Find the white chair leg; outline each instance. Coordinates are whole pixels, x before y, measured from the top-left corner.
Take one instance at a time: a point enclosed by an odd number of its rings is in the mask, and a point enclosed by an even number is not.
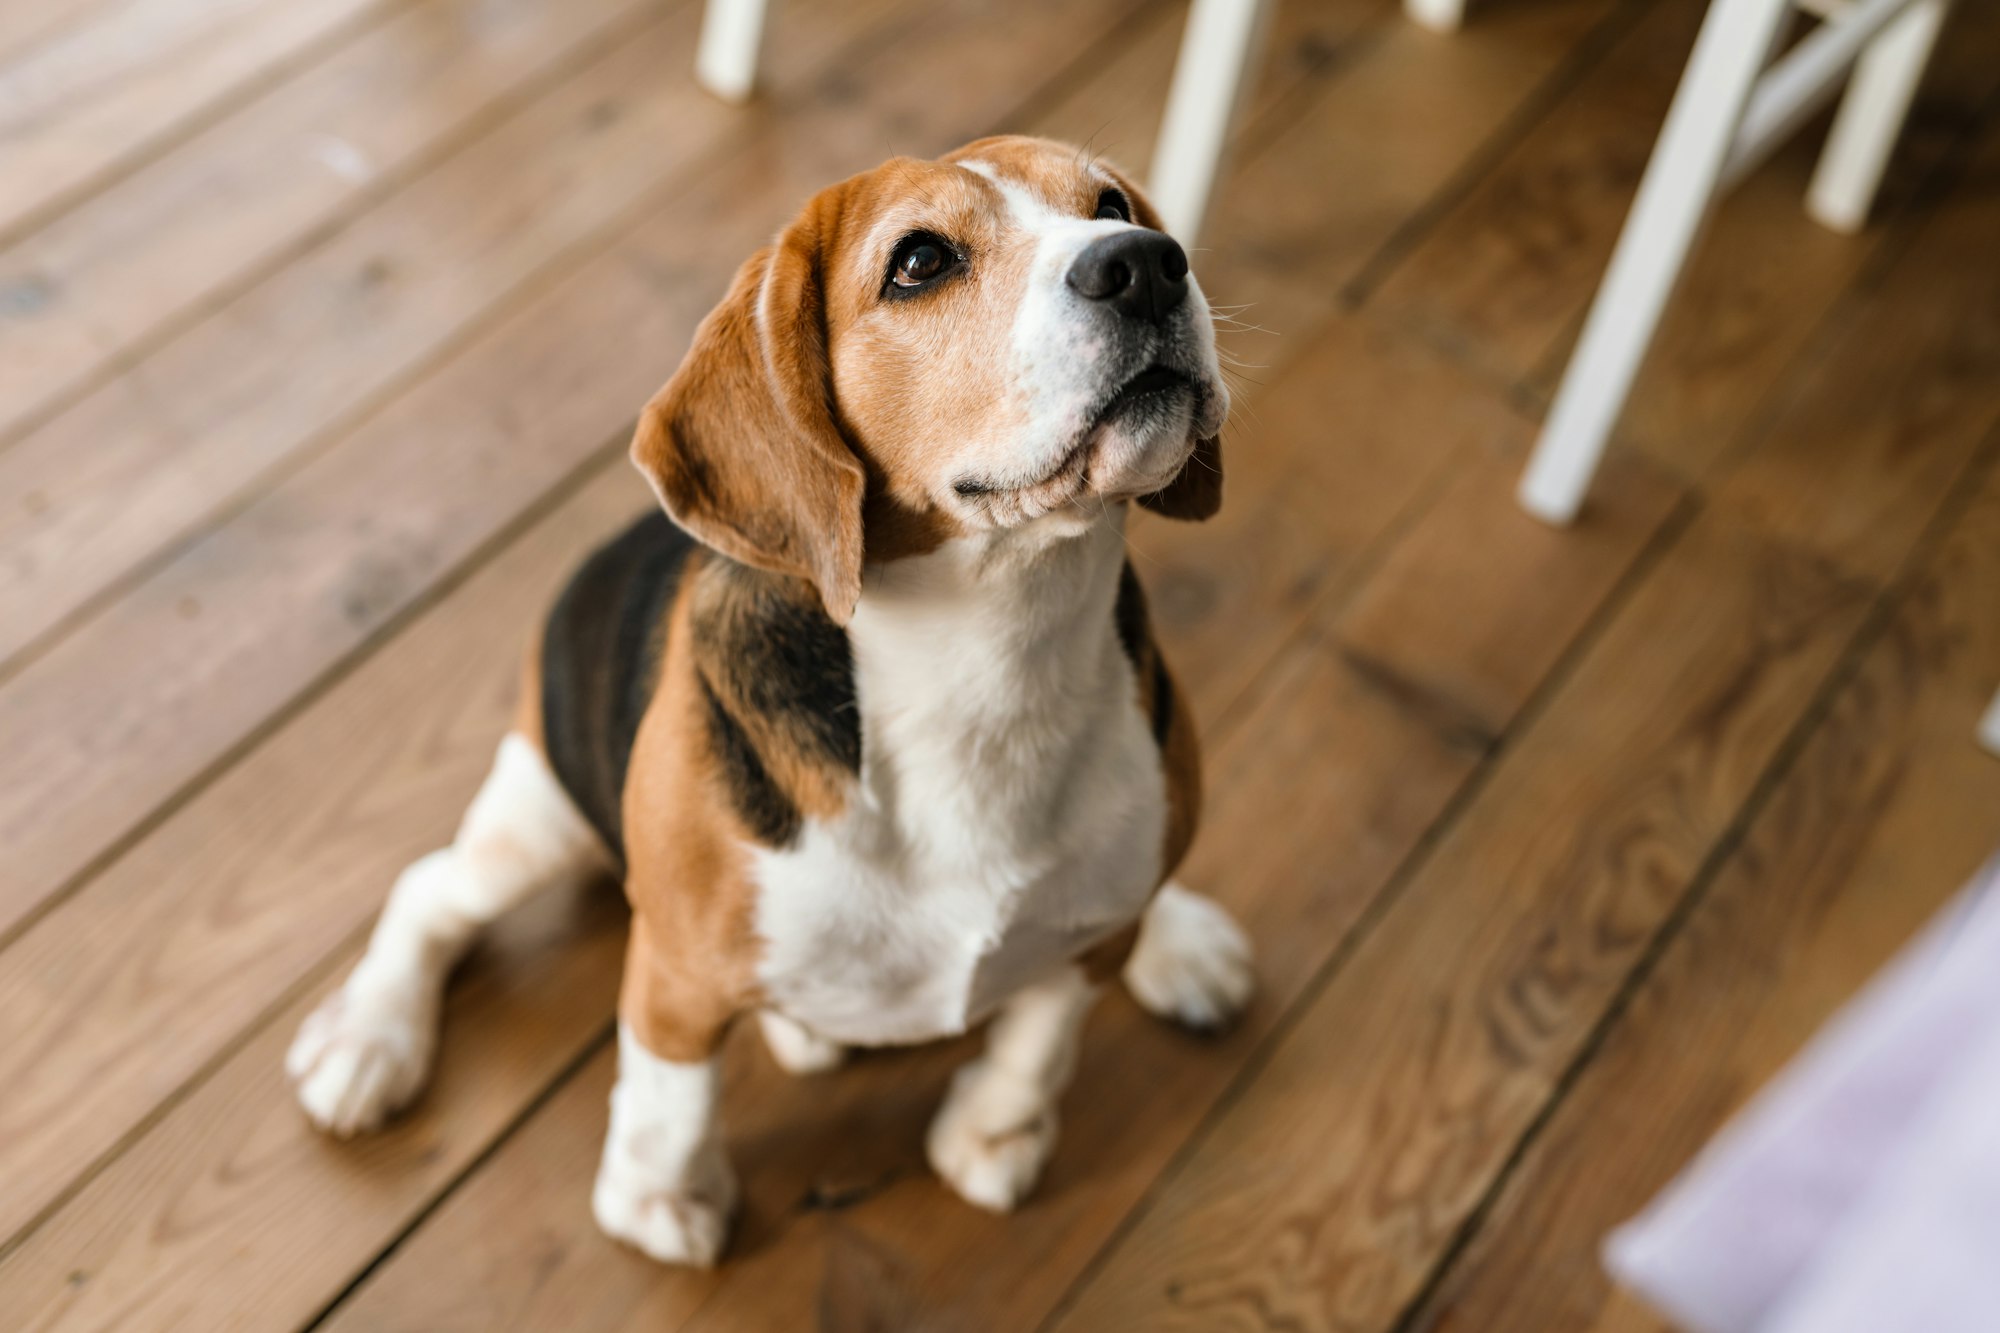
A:
[[[1237,107],[1257,56],[1272,0],[1195,0],[1183,36],[1150,175],[1149,192],[1167,227],[1185,245],[1192,246],[1199,232]]]
[[[1995,755],[2000,757],[2000,691],[1995,696],[1988,708],[1979,726],[1978,737],[1981,744]]]
[[[1548,421],[1517,493],[1523,507],[1544,521],[1563,526],[1575,517],[1685,259],[1711,206],[1742,115],[1781,22],[1788,17],[1790,0],[1713,0],[1636,199],[1559,390]]]
[[[1857,64],[1809,188],[1806,205],[1809,215],[1829,228],[1844,233],[1858,232],[1864,225],[1893,148],[1913,100],[1947,10],[1947,0],[1916,0],[1869,44]]]
[[[765,0],[707,0],[696,56],[697,82],[724,101],[740,103],[748,99],[754,86],[765,13]]]
[[[1406,15],[1421,26],[1440,32],[1457,31],[1463,24],[1465,0],[1403,0]]]

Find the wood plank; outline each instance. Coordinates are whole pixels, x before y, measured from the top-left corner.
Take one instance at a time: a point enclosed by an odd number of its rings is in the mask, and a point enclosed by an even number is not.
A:
[[[1129,25],[1087,80],[1030,115],[1002,128],[1075,142],[1131,171],[1142,183],[1150,164],[1188,13],[1187,0],[1174,0],[1149,10]],[[1311,0],[1276,7],[1262,64],[1244,94],[1245,104],[1231,127],[1232,155],[1252,155],[1296,116],[1300,106],[1343,77],[1346,63],[1359,58],[1378,38],[1391,7],[1382,0]],[[1213,258],[1201,255],[1196,264],[1198,270]]]
[[[0,512],[0,657],[18,652],[242,497],[262,475],[291,466],[352,426],[474,335],[484,316],[507,309],[593,248],[745,126],[744,117],[685,79],[662,79],[659,70],[684,57],[699,28],[699,7],[682,3],[347,229],[188,329],[0,455],[0,491],[32,498]],[[800,38],[842,40],[886,8],[880,3],[827,17]]]
[[[27,236],[0,258],[0,329],[0,441],[11,439],[219,302],[454,150],[581,57],[629,33],[636,15],[661,7],[652,0],[583,0],[555,6],[539,0],[443,0],[399,13]]]
[[[1233,1103],[1082,1292],[1060,1327],[1201,1327],[1259,1310],[1305,1327],[1386,1328],[1421,1286],[1676,901],[1716,846],[1857,627],[1869,592],[1891,577],[2000,415],[1989,290],[1953,274],[1958,246],[1995,224],[1990,192],[1969,186],[1940,208],[1905,261],[1883,279],[1849,340],[1788,390],[1791,405],[1606,632],[1508,761],[1505,779],[1468,810],[1357,955],[1316,993],[1255,1083]],[[1887,440],[1913,454],[1888,486]],[[1896,420],[1869,407],[1886,394]],[[1846,521],[1860,506],[1872,528]]]
[[[13,1237],[155,1109],[258,1023],[372,918],[399,869],[443,841],[484,774],[514,711],[520,641],[577,559],[651,500],[642,483],[624,469],[609,469],[534,531],[265,743],[0,955],[0,1172],[0,1242]]]
[[[1753,1093],[1959,888],[2000,841],[2000,766],[1970,743],[1972,729],[2000,673],[2000,619],[1992,615],[2000,564],[2000,470],[1990,470],[1983,489],[1867,657],[1717,880],[1514,1173],[1472,1244],[1413,1325],[1430,1333],[1571,1333],[1666,1326],[1611,1289],[1597,1258],[1604,1233],[1636,1212]]]
[[[1603,25],[1622,23],[1619,0],[1550,0],[1530,5],[1498,5],[1460,33],[1441,35],[1411,24],[1396,9],[1384,9],[1375,32],[1343,55],[1344,72],[1307,103],[1284,131],[1288,151],[1260,151],[1244,161],[1211,206],[1209,233],[1229,240],[1209,258],[1204,288],[1217,303],[1248,303],[1246,319],[1276,333],[1269,359],[1281,363],[1298,334],[1314,329],[1349,300],[1348,286],[1390,246],[1422,234],[1431,208],[1478,174],[1488,153],[1503,150],[1524,119],[1532,119],[1543,89],[1559,84],[1573,61],[1587,64],[1596,52],[1589,36]]]
[[[1177,675],[1186,681],[1199,716],[1220,717],[1228,713],[1318,604],[1352,590],[1369,573],[1390,535],[1433,503],[1446,478],[1472,454],[1526,447],[1527,423],[1498,396],[1484,391],[1429,350],[1386,334],[1370,320],[1336,317],[1271,390],[1253,395],[1224,436],[1226,503],[1215,518],[1201,525],[1137,524],[1131,544],[1147,586],[1155,625],[1171,644]],[[1337,417],[1327,411],[1330,398],[1341,404]]]
[[[1826,338],[1824,352],[1785,391],[1786,408],[1746,459],[1738,460],[1715,490],[1718,504],[1729,506],[1760,528],[1812,546],[1846,567],[1876,579],[1886,578],[1934,507],[1936,499],[2000,420],[2000,264],[1966,261],[1990,252],[2000,224],[2000,116],[1991,119],[1949,192],[1927,210],[1901,261],[1873,276]]]
[[[1294,646],[1240,724],[1228,727],[1211,763],[1211,806],[1188,878],[1226,898],[1259,940],[1262,995],[1242,1030],[1215,1044],[1172,1033],[1115,996],[1093,1020],[1051,1175],[1028,1208],[1003,1220],[981,1214],[948,1195],[921,1162],[922,1129],[963,1046],[868,1060],[826,1080],[789,1081],[758,1058],[729,1095],[730,1134],[749,1198],[739,1243],[719,1277],[656,1269],[600,1239],[588,1217],[584,1186],[602,1127],[602,1095],[609,1065],[564,1090],[372,1277],[333,1322],[338,1328],[530,1327],[556,1309],[579,1309],[598,1327],[694,1328],[832,1327],[1033,1327],[1109,1235],[1478,762],[1483,749],[1315,642]],[[1674,492],[1628,471],[1614,489],[1629,502],[1559,561],[1525,543],[1499,548],[1494,560],[1517,577],[1494,576],[1462,610],[1469,620],[1531,622],[1522,647],[1546,671],[1665,514]],[[1457,460],[1470,480],[1420,518],[1403,540],[1432,548],[1455,543],[1469,507],[1506,505],[1503,477],[1519,453],[1473,444]],[[476,1310],[453,1315],[434,1293],[475,1289],[484,1293]],[[503,1216],[535,1217],[534,1228],[495,1224]],[[1436,562],[1413,559],[1396,568],[1426,569]],[[1354,453],[1357,475],[1374,455]]]
[[[432,1094],[419,1109],[364,1145],[344,1148],[310,1131],[289,1095],[281,1067],[285,1045],[310,1006],[305,996],[283,1007],[223,1071],[166,1114],[116,1171],[93,1179],[73,1204],[0,1264],[0,1290],[14,1327],[38,1329],[301,1327],[520,1112],[524,1091],[548,1084],[595,1025],[613,998],[623,950],[623,909],[614,890],[601,886],[575,897],[540,900],[500,927],[467,968]]]
[[[648,233],[631,236],[516,310],[444,369],[189,546],[88,624],[0,686],[0,731],[24,739],[0,755],[0,834],[14,851],[12,874],[0,884],[1,937],[187,781],[227,752],[280,705],[385,624],[559,480],[589,460],[617,452],[635,406],[655,388],[731,271],[802,188],[893,125],[963,114],[951,100],[926,113],[900,83],[849,99],[830,113],[806,98],[748,113],[702,110],[746,129],[722,140],[698,184],[677,194],[655,226],[659,255],[647,254]],[[843,26],[816,28],[802,15],[798,37],[829,39],[773,51],[773,74],[801,78],[838,57]],[[819,134],[851,133],[845,158],[815,155]],[[815,12],[830,26],[882,12],[867,5]],[[1001,100],[993,84],[964,81],[965,96]],[[913,33],[929,39],[955,30],[936,20]],[[779,170],[778,152],[801,154]],[[181,485],[200,480],[170,469]]]
[[[89,10],[79,21],[19,48],[0,68],[0,240],[20,234],[219,106],[340,40],[403,0],[121,0]]]

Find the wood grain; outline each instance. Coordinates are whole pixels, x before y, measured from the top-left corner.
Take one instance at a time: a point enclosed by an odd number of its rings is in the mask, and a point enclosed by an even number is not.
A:
[[[554,6],[539,0],[445,0],[402,11],[66,212],[0,254],[0,292],[38,292],[37,300],[0,298],[0,442],[9,441],[157,342],[298,252],[321,242],[363,209],[464,144],[579,58],[629,32],[634,16],[661,7],[650,0],[582,0]]]
[[[690,82],[658,77],[694,41],[700,13],[685,4],[643,30],[340,234],[228,303],[0,455],[0,491],[32,498],[0,513],[0,660],[20,651],[154,555],[243,501],[258,479],[335,440],[473,334],[486,314],[505,310],[576,251],[603,245],[608,230],[742,129],[742,119]],[[836,41],[857,31],[843,25],[808,35]],[[315,374],[295,373],[311,357]]]
[[[12,1237],[153,1111],[252,1028],[372,918],[401,867],[444,841],[483,776],[516,704],[519,641],[577,560],[651,500],[639,479],[618,468],[605,473],[428,614],[411,631],[313,703],[0,956],[0,1178],[0,1240]]]
[[[1541,91],[1558,82],[1573,60],[1589,63],[1592,32],[1621,18],[1616,0],[1549,0],[1529,5],[1498,5],[1460,33],[1443,36],[1409,23],[1396,9],[1384,7],[1369,38],[1345,54],[1345,73],[1295,111],[1283,152],[1260,152],[1246,159],[1211,207],[1210,231],[1229,240],[1216,248],[1203,287],[1217,303],[1250,303],[1244,318],[1278,334],[1271,356],[1282,359],[1293,331],[1313,328],[1350,299],[1346,287],[1394,248],[1423,233],[1432,210],[1478,176],[1487,153],[1501,151],[1515,137],[1517,119],[1531,118]]]
[[[1935,508],[1936,500],[2000,420],[1994,386],[2000,383],[2000,264],[1965,260],[2000,233],[2000,122],[1988,126],[1949,192],[1929,209],[1898,262],[1875,274],[1823,340],[1821,352],[1784,386],[1785,408],[1715,490],[1717,500],[1760,528],[1812,547],[1843,566],[1878,582],[1892,573]]]
[[[341,1146],[312,1131],[290,1097],[281,1068],[285,1045],[317,995],[303,995],[285,1006],[205,1082],[172,1108],[109,1171],[90,1180],[69,1207],[0,1263],[0,1285],[13,1328],[36,1329],[300,1327],[337,1295],[345,1283],[519,1114],[525,1090],[542,1087],[562,1073],[565,1060],[596,1031],[613,998],[623,949],[624,910],[615,892],[601,886],[576,896],[541,899],[501,926],[469,964],[456,997],[433,1090],[414,1112],[363,1145]]]
[[[1729,862],[1512,1177],[1474,1243],[1412,1327],[1439,1333],[1555,1333],[1664,1327],[1611,1289],[1597,1258],[1604,1233],[1637,1211],[1723,1122],[1964,883],[2000,840],[2000,767],[1967,739],[2000,671],[2000,619],[1991,614],[2000,565],[2000,471],[1990,471],[1982,492],[1923,572]]]
[[[89,8],[73,25],[58,27],[17,49],[0,66],[0,238],[11,238],[181,129],[186,123],[352,31],[399,2],[395,0],[116,0]]]
[[[1404,523],[1415,520],[1467,458],[1527,444],[1529,424],[1500,399],[1423,347],[1390,337],[1365,317],[1336,316],[1268,392],[1252,393],[1223,439],[1227,502],[1215,518],[1198,526],[1158,523],[1136,525],[1132,543],[1157,625],[1170,636],[1176,673],[1186,679],[1201,716],[1225,716],[1319,603],[1354,590]]]

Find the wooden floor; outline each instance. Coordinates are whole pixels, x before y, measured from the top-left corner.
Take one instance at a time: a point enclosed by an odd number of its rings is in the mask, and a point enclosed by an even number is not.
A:
[[[999,128],[1071,136],[1143,167],[1185,9],[1175,0],[821,0],[778,7],[763,100],[729,110],[690,85],[694,0],[6,0],[0,32],[0,1328],[1314,1330],[1554,1333],[1658,1327],[1600,1275],[1596,1246],[2000,841],[2000,766],[1970,740],[2000,664],[2000,6],[1960,5],[1870,231],[1840,239],[1799,211],[1813,143],[1800,142],[1742,187],[1708,233],[1585,521],[1559,534],[1521,517],[1509,494],[1691,41],[1698,0],[1490,0],[1456,38],[1416,30],[1385,0],[1287,0],[1197,267],[1245,367],[1224,516],[1201,528],[1140,523],[1141,572],[1206,734],[1211,807],[1187,877],[1237,910],[1259,943],[1263,991],[1242,1028],[1213,1042],[1161,1030],[1119,996],[1094,1018],[1053,1169],[1030,1207],[999,1220],[950,1199],[921,1164],[921,1128],[963,1047],[870,1057],[824,1080],[786,1081],[749,1042],[731,1047],[727,1132],[748,1199],[730,1262],[708,1275],[658,1269],[595,1233],[586,1198],[605,1115],[623,910],[610,889],[531,906],[479,950],[453,989],[438,1083],[390,1133],[349,1146],[314,1137],[286,1093],[279,1057],[299,1019],[350,965],[396,868],[446,838],[503,729],[522,628],[576,556],[649,499],[622,457],[631,422],[738,261],[812,189],[895,151],[930,154]]]

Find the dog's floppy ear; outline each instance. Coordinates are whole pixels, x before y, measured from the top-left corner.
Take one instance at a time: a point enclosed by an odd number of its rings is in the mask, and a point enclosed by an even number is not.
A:
[[[1223,471],[1219,436],[1200,439],[1179,473],[1160,491],[1140,497],[1140,505],[1171,518],[1189,521],[1206,520],[1219,511],[1222,497]],[[1165,226],[1157,210],[1126,174],[1105,162],[1099,166],[1110,175],[1130,201],[1134,223],[1151,229],[1165,231]]]
[[[704,543],[745,564],[810,580],[835,623],[848,623],[861,590],[865,470],[836,424],[831,399],[826,306],[822,282],[822,199],[741,268],[726,298],[699,326],[684,362],[641,414],[630,454],[674,520]]]

